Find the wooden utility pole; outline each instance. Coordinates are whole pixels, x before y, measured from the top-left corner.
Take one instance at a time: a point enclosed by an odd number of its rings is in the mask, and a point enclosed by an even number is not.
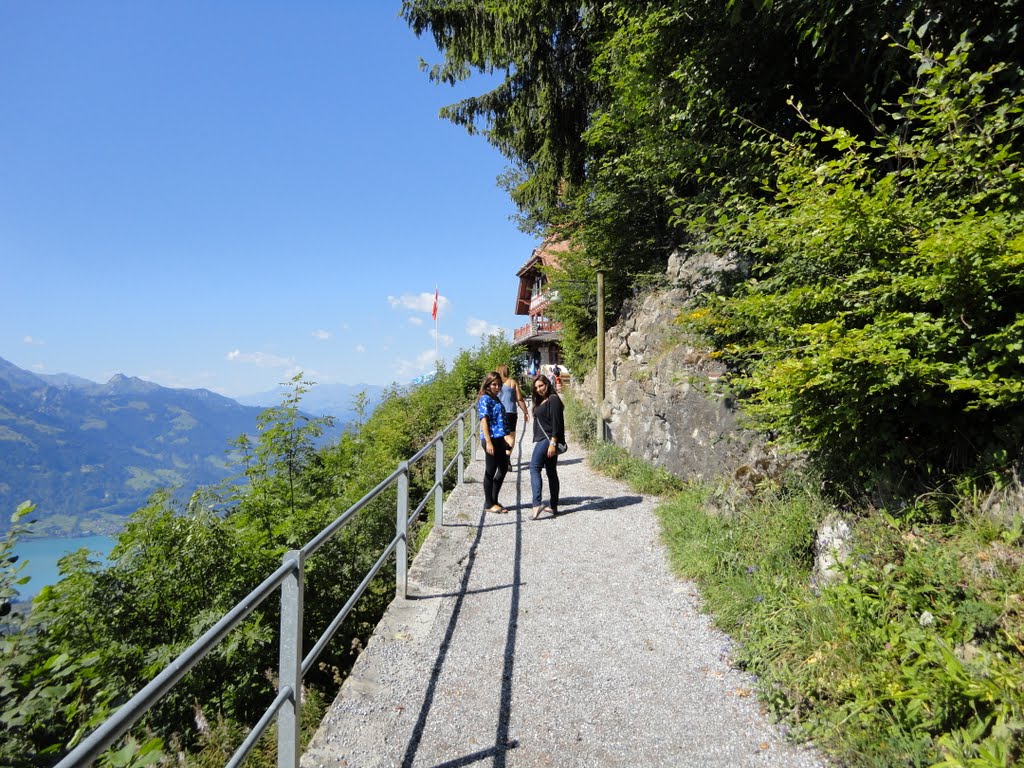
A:
[[[605,382],[605,340],[604,317],[604,272],[598,269],[597,276],[597,399],[598,413],[597,417],[598,439],[602,442],[606,440],[606,432],[604,418]]]

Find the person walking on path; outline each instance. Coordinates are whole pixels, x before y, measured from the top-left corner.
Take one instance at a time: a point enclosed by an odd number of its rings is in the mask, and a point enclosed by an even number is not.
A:
[[[499,395],[502,385],[502,377],[498,372],[492,371],[486,375],[482,383],[477,404],[477,415],[480,421],[480,436],[485,452],[485,469],[483,482],[484,492],[484,511],[495,513],[506,513],[509,511],[499,503],[499,495],[509,464],[509,449],[505,439],[505,410],[499,399]]]
[[[558,507],[560,488],[557,466],[558,453],[557,448],[558,443],[565,443],[563,404],[546,377],[538,376],[533,383],[533,409],[534,423],[533,432],[534,448],[530,464],[530,469],[532,492],[532,518],[537,519],[543,511],[548,511],[554,516],[558,514]],[[542,466],[547,476],[550,502],[545,508],[542,501],[543,485],[541,475]]]
[[[495,371],[503,377],[503,384],[500,392],[499,399],[505,410],[504,422],[505,428],[505,437],[510,455],[515,446],[518,418],[516,405],[522,408],[524,416],[524,423],[529,422],[530,416],[520,387],[515,379],[510,376],[510,371],[507,365],[498,365]]]

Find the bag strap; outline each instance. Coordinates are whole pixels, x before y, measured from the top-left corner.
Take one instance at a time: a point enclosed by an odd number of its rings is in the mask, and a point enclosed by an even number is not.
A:
[[[540,427],[542,432],[547,439],[551,441],[552,439],[547,433],[540,421],[540,420],[535,418],[535,423]],[[560,398],[557,393],[553,393],[552,395],[545,399],[544,403],[542,403],[540,407],[544,407],[550,401],[551,397],[558,398],[561,403]]]
[[[541,423],[538,419],[535,419],[535,423],[541,428],[541,430],[545,437],[549,442],[553,442],[552,438],[549,436]]]

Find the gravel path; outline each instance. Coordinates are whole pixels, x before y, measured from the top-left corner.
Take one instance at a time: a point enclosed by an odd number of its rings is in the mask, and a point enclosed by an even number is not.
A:
[[[530,520],[529,444],[518,446],[501,498],[510,515],[482,514],[482,451],[466,470],[467,482],[452,493],[445,506],[445,526],[435,526],[410,571],[410,599],[392,603],[303,757],[302,768],[398,766],[747,766],[823,767],[824,761],[810,750],[789,744],[762,712],[749,677],[727,666],[729,638],[711,627],[694,586],[671,576],[652,511],[657,499],[638,496],[625,485],[591,471],[578,445],[561,457],[562,513]]]

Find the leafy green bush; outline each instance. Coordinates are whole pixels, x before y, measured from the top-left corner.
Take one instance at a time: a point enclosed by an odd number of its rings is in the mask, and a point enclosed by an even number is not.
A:
[[[568,393],[563,392],[560,396],[564,405],[564,418],[566,427],[575,439],[585,447],[589,448],[594,446],[597,436],[597,412],[583,404],[580,400]]]
[[[746,397],[746,408],[763,428],[777,430],[783,438],[812,451],[833,479],[860,489],[865,483],[904,491],[938,484],[951,473],[1002,467],[1019,449],[1024,431],[1024,170],[1020,139],[1024,132],[1024,94],[1004,63],[974,72],[967,66],[971,47],[964,43],[947,54],[930,54],[911,45],[909,51],[919,64],[920,82],[909,88],[890,118],[897,126],[868,141],[807,119],[808,133],[789,142],[760,139],[774,148],[779,173],[767,202],[739,194],[716,223],[696,219],[695,231],[719,244],[756,255],[755,276],[731,297],[712,297],[705,308],[685,314],[680,320],[708,334],[734,369],[733,385]],[[695,212],[683,205],[679,221]]]

